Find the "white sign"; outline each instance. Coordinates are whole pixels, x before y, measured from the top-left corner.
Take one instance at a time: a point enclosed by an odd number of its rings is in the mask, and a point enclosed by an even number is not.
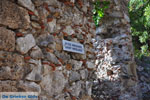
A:
[[[63,50],[77,53],[84,54],[84,46],[82,44],[69,41],[65,40],[63,40]]]

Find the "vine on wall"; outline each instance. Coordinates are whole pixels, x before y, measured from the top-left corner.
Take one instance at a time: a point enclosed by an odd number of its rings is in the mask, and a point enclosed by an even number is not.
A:
[[[96,26],[98,27],[99,25],[100,20],[104,17],[104,13],[105,9],[107,9],[109,6],[110,2],[108,1],[102,1],[96,0],[98,1],[94,2],[94,9],[92,10],[93,14],[93,19]]]

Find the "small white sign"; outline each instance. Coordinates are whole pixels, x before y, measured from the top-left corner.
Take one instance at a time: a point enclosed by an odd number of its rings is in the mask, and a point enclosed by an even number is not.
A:
[[[84,54],[84,46],[82,44],[69,41],[65,40],[63,40],[63,50],[77,53]]]

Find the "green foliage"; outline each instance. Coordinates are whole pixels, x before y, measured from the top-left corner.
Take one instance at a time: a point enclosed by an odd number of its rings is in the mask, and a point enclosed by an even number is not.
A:
[[[133,42],[135,52],[135,56],[141,58],[143,56],[150,56],[150,0],[130,0],[129,5],[129,11],[131,22],[131,27]]]
[[[100,25],[99,24],[99,22],[104,16],[104,10],[109,7],[110,2],[108,1],[104,1],[100,2],[100,0],[97,0],[94,4],[94,8],[92,12],[93,12],[93,19],[96,26]]]

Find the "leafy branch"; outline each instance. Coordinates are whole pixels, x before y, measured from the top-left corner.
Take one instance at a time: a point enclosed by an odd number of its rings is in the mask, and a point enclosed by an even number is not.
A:
[[[150,0],[130,0],[129,5],[129,11],[131,22],[131,28],[133,40],[134,48],[135,52],[135,56],[139,58],[141,58],[143,56],[150,56],[150,21],[149,23],[150,19]]]
[[[94,4],[94,9],[92,10],[93,14],[93,19],[96,26],[99,26],[99,22],[104,16],[104,10],[108,8],[110,3],[109,1],[96,1]]]

